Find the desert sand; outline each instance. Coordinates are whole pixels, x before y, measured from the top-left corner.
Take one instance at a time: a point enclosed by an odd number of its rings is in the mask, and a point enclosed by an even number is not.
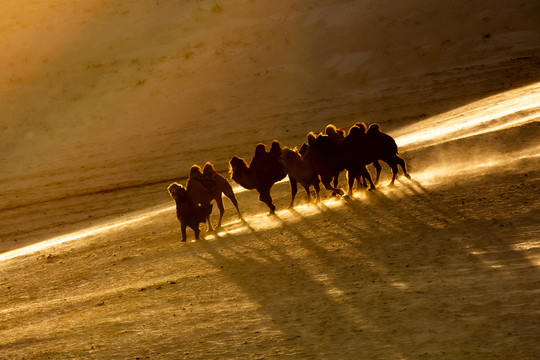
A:
[[[0,359],[533,359],[540,357],[540,6],[537,1],[308,1],[212,0],[190,1],[23,1],[6,0],[0,15],[0,163]],[[290,199],[289,181],[278,182],[271,191],[278,210],[273,217],[254,191],[247,191],[233,183],[245,221],[240,221],[227,198],[224,226],[196,241],[188,229],[188,243],[180,243],[180,226],[166,188],[173,181],[184,183],[190,166],[210,161],[228,178],[228,159],[235,155],[250,160],[257,142],[300,146],[309,131],[322,131],[329,122],[346,129],[357,121],[376,122],[396,140],[413,180],[400,177],[394,187],[387,187],[391,174],[386,164],[377,191],[356,192],[353,197],[334,198],[324,190],[322,203],[307,203],[300,189],[294,210],[287,209]],[[340,187],[346,188],[346,175],[341,175]]]

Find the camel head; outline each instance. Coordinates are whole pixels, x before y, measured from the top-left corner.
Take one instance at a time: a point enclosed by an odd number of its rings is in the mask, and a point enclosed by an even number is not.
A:
[[[185,188],[181,185],[175,182],[175,183],[170,184],[167,190],[172,198],[177,202],[187,198],[187,192]]]
[[[232,178],[234,179],[235,175],[238,175],[238,173],[244,170],[248,170],[248,166],[244,159],[235,156],[230,159],[229,166],[229,172]]]
[[[366,134],[371,134],[380,133],[380,125],[377,123],[374,123],[370,124],[366,132]]]
[[[287,147],[284,147],[281,152],[281,156],[280,158],[283,164],[288,164],[295,160],[300,159],[301,159],[300,154],[295,150],[297,149],[291,149]]]
[[[335,125],[331,124],[330,124],[328,125],[327,125],[324,131],[324,134],[331,136],[338,136],[338,129]]]

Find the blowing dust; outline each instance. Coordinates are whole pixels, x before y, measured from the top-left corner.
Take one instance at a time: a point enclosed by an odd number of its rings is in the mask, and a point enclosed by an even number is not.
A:
[[[540,200],[540,71],[538,1],[482,0],[444,2],[428,0],[394,1],[355,0],[197,1],[34,1],[4,0],[0,19],[0,96],[0,358],[177,359],[513,359],[526,360],[539,358]],[[321,132],[329,123],[347,129],[357,121],[376,122],[395,139],[413,180],[401,176],[393,187],[387,186],[391,175],[385,163],[378,191],[357,191],[353,197],[332,197],[324,190],[319,204],[308,203],[301,188],[294,209],[286,209],[292,197],[287,179],[272,186],[277,215],[271,216],[256,192],[234,187],[245,222],[226,199],[222,228],[181,244],[180,227],[166,187],[173,182],[184,182],[191,165],[212,162],[225,177],[231,155],[251,159],[256,143],[278,139],[283,146],[300,147],[309,131]],[[342,173],[338,187],[347,187]]]

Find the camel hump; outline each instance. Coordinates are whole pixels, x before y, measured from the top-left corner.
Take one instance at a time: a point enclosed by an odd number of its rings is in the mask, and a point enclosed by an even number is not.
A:
[[[212,163],[211,162],[207,162],[204,166],[202,171],[203,175],[211,175],[215,173],[215,169]]]
[[[281,151],[282,151],[281,156],[282,159],[289,159],[297,157],[301,157],[296,149],[297,148],[292,149],[288,147],[284,147]]]
[[[341,143],[345,136],[345,133],[342,128],[338,128],[334,125],[332,124],[328,124],[330,125],[327,125],[324,131],[324,134],[328,136],[332,140],[337,143]]]
[[[192,166],[189,173],[189,178],[198,178],[202,176],[202,172],[200,167],[196,164]]]
[[[257,144],[255,150],[255,155],[253,156],[259,156],[266,153],[266,145],[262,143],[258,143],[260,144]]]
[[[215,179],[216,175],[216,173],[213,164],[209,162],[207,162],[204,166],[202,172],[202,173],[197,179],[202,186],[207,190],[210,190],[214,188],[216,183]]]
[[[372,134],[381,133],[380,129],[380,125],[377,123],[372,123],[367,130],[366,134]]]
[[[281,152],[281,147],[279,141],[275,140],[273,140],[269,153],[269,155],[274,156],[280,156]]]
[[[315,142],[317,138],[316,134],[313,132],[309,132],[307,136],[307,142],[308,146],[312,146]]]

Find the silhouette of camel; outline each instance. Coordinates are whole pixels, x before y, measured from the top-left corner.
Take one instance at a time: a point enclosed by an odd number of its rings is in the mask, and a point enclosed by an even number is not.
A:
[[[303,157],[311,166],[315,173],[319,175],[322,183],[326,189],[331,191],[335,194],[343,195],[344,193],[342,189],[337,188],[337,183],[340,172],[344,170],[346,165],[343,154],[344,150],[344,140],[343,131],[332,125],[327,125],[325,132],[317,135],[311,131],[307,136],[307,146],[303,145],[300,152],[304,152]],[[330,185],[333,180],[335,185]]]
[[[177,217],[181,224],[182,242],[186,242],[187,235],[186,234],[186,228],[189,227],[194,230],[196,240],[199,240],[200,231],[199,228],[199,223],[204,223],[212,210],[212,204],[198,204],[193,201],[184,187],[176,182],[168,186],[168,191],[170,195],[176,202],[176,207]]]
[[[310,186],[314,187],[316,194],[315,202],[319,202],[320,196],[319,177],[309,162],[305,160],[299,152],[295,148],[294,150],[284,146],[282,150],[281,158],[285,171],[288,175],[291,183],[291,200],[289,208],[294,208],[294,200],[297,193],[297,181],[305,188],[307,195],[307,201],[311,202]]]
[[[374,123],[369,126],[366,132],[367,147],[374,153],[376,160],[381,160],[387,163],[391,167],[393,175],[392,179],[389,185],[392,186],[398,174],[398,164],[402,169],[406,178],[412,179],[407,171],[405,161],[399,154],[397,145],[394,139],[389,135],[380,131],[380,126],[378,123]]]
[[[241,158],[235,156],[230,159],[230,171],[232,180],[247,189],[256,189],[260,194],[259,199],[270,207],[270,214],[274,214],[276,208],[272,200],[270,193],[271,186],[281,180],[287,175],[280,160],[281,152],[281,147],[278,141],[274,140],[269,151],[266,151],[266,145],[261,143],[256,146],[255,153],[249,165]]]
[[[377,181],[379,177],[381,166],[376,160],[375,156],[371,151],[366,140],[366,127],[364,123],[357,123],[351,127],[345,139],[343,155],[345,159],[349,188],[348,191],[348,196],[352,196],[354,191],[354,181],[357,180],[359,184],[363,184],[367,188],[366,180],[370,185],[370,190],[374,190],[375,186],[367,169],[367,165],[374,163],[377,170]],[[363,178],[363,182],[360,182],[360,178]]]
[[[190,170],[189,177],[186,186],[188,194],[195,203],[204,205],[209,204],[215,199],[220,213],[217,228],[221,227],[222,219],[225,212],[222,197],[222,193],[231,200],[237,211],[239,218],[243,219],[239,208],[237,199],[230,184],[227,179],[215,171],[214,166],[208,161],[201,172],[199,165],[193,165]],[[213,231],[213,228],[208,213],[207,222],[208,231]]]
[[[398,170],[398,164],[402,167],[406,177],[410,179],[410,176],[407,171],[404,160],[399,156],[397,146],[394,139],[390,136],[380,131],[380,126],[376,123],[371,124],[368,129],[363,122],[358,122],[350,128],[345,141],[345,145],[346,167],[348,171],[349,195],[352,195],[354,182],[356,179],[360,184],[360,177],[364,177],[364,186],[366,186],[365,180],[369,181],[372,189],[376,189],[367,171],[366,166],[370,164],[374,165],[377,171],[377,174],[375,183],[378,183],[381,171],[381,167],[377,160],[385,161],[391,168],[393,175],[390,186],[394,185]]]

